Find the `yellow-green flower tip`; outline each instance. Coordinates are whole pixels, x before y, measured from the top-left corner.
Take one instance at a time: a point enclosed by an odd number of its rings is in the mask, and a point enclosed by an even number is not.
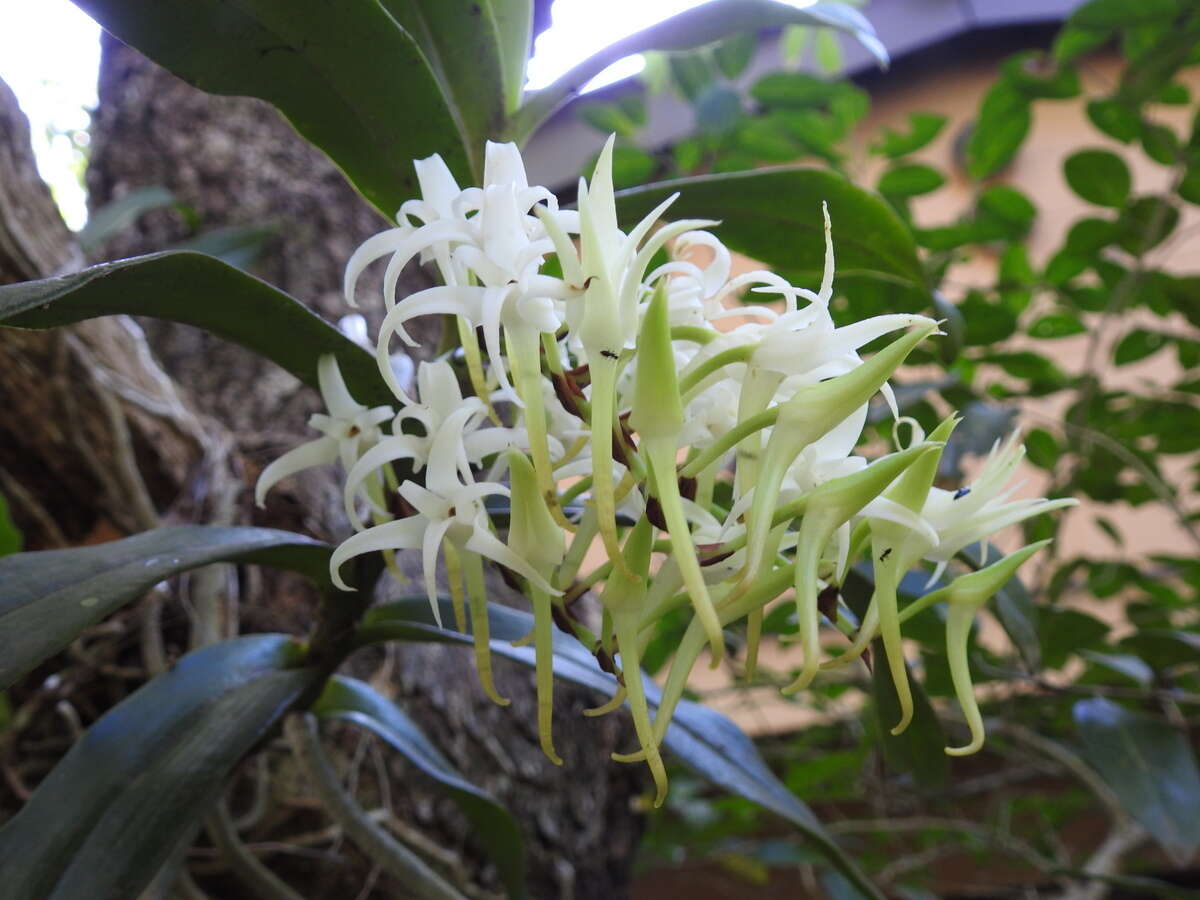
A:
[[[545,575],[562,561],[565,553],[564,534],[547,507],[539,487],[535,471],[530,461],[522,451],[508,450],[506,456],[510,471],[511,507],[508,543],[510,548],[539,572]]]

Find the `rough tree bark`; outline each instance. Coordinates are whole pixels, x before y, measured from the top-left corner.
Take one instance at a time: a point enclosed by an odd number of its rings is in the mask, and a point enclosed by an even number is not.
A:
[[[341,269],[355,245],[385,225],[325,157],[300,140],[272,109],[257,101],[204,95],[106,36],[100,76],[100,106],[95,117],[88,182],[93,209],[142,186],[165,186],[190,213],[191,222],[178,210],[152,211],[102,249],[104,259],[154,251],[206,229],[245,224],[274,226],[275,238],[254,270],[333,320],[348,312],[340,296]],[[532,675],[500,663],[499,683],[514,703],[502,710],[484,698],[466,653],[451,648],[406,646],[375,663],[375,672],[470,779],[492,790],[524,824],[531,853],[532,889],[537,897],[615,898],[625,895],[641,819],[631,802],[643,785],[638,767],[614,766],[608,754],[631,745],[631,730],[622,716],[586,721],[579,712],[597,701],[590,693],[560,685],[556,702],[556,741],[567,765],[554,768],[537,749]],[[332,479],[293,479],[276,491],[265,512],[251,510],[249,488],[262,464],[306,437],[303,424],[320,399],[266,362],[180,325],[145,323],[152,346],[190,404],[229,430],[241,490],[227,509],[230,519],[300,529],[324,538],[338,538],[342,528],[339,497]],[[414,824],[434,842],[450,848],[471,882],[495,889],[496,880],[450,805],[396,767],[391,797],[399,819]],[[242,593],[242,630],[305,630],[313,608],[295,582],[273,577]],[[325,865],[320,896],[350,896]],[[375,896],[396,896],[401,887],[381,882]]]

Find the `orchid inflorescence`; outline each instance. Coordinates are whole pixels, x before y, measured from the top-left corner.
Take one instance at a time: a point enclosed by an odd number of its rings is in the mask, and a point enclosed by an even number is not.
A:
[[[335,584],[347,559],[375,551],[419,550],[434,616],[441,625],[435,578],[439,556],[445,563],[457,628],[464,631],[469,613],[480,677],[488,696],[504,704],[492,680],[483,565],[489,559],[522,584],[533,609],[540,737],[544,753],[558,764],[551,736],[552,638],[555,626],[579,639],[618,680],[617,693],[594,714],[629,704],[641,749],[618,759],[647,761],[662,801],[667,783],[659,747],[694,664],[707,645],[715,667],[725,654],[724,627],[746,619],[746,671],[753,674],[765,609],[778,601],[793,604],[802,667],[785,694],[804,689],[821,669],[848,664],[881,637],[902,713],[895,734],[908,726],[914,708],[900,639],[903,621],[934,603],[947,600],[947,642],[953,680],[972,738],[952,755],[976,752],[984,738],[965,653],[973,617],[1044,541],[953,580],[900,610],[897,593],[901,576],[928,562],[933,586],[959,552],[1008,525],[1075,501],[1011,498],[1010,477],[1024,454],[1016,435],[994,448],[975,484],[951,493],[933,485],[942,449],[958,420],[951,415],[926,438],[914,421],[908,445],[871,461],[855,454],[872,397],[880,391],[899,419],[887,378],[939,324],[921,315],[883,315],[837,328],[829,312],[835,264],[828,211],[824,210],[825,266],[817,291],[796,287],[767,270],[733,276],[731,254],[708,229],[716,221],[682,220],[654,228],[676,197],[669,198],[626,232],[618,225],[609,140],[589,181],[580,179],[577,210],[560,209],[549,189],[530,185],[516,145],[488,143],[483,186],[461,189],[439,155],[415,162],[422,195],[399,208],[397,227],[370,238],[351,258],[345,275],[345,297],[354,306],[359,277],[372,262],[387,258],[376,360],[399,406],[366,408],[351,396],[331,355],[320,360],[320,387],[329,412],[310,421],[323,436],[286,454],[261,473],[258,498],[285,476],[317,464],[341,462],[347,515],[357,532],[337,548],[330,563]],[[454,318],[473,396],[464,397],[449,358],[419,363],[413,397],[392,367],[393,338],[414,345],[404,326],[413,318],[437,314]],[[681,607],[693,612],[652,718],[639,659],[660,618]],[[850,566],[866,552],[874,571],[874,591],[860,623],[836,594]],[[397,298],[400,271],[413,259],[433,265],[442,284]],[[598,636],[576,616],[574,601],[595,587],[604,611]],[[822,662],[822,623],[852,639],[848,650]],[[865,362],[857,351],[876,338],[900,334]],[[766,305],[724,305],[747,289],[771,302]],[[585,553],[598,542],[606,560],[585,573]],[[503,508],[484,504],[492,495],[508,499]]]

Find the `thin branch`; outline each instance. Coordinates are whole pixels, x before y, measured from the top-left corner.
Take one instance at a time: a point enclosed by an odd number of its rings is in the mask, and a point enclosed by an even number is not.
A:
[[[271,872],[241,840],[224,799],[220,799],[205,820],[205,828],[214,845],[218,848],[235,875],[249,886],[257,896],[265,900],[303,900],[302,896]]]
[[[298,762],[327,811],[339,822],[345,833],[365,855],[403,883],[414,895],[427,900],[464,900],[463,895],[446,882],[419,857],[370,819],[354,798],[347,793],[320,743],[315,718],[309,714],[292,714],[285,723],[285,732]]]

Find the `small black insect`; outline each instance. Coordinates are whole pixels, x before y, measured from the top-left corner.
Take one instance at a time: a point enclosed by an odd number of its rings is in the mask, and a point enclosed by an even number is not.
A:
[[[880,562],[886,561],[892,552],[892,548],[889,547],[885,549],[879,558]]]
[[[969,494],[971,490],[970,488],[959,488],[954,494],[952,499],[955,500],[959,499]]]
[[[601,355],[607,358],[615,360],[619,358],[618,354],[613,352],[609,350],[602,350]]]

